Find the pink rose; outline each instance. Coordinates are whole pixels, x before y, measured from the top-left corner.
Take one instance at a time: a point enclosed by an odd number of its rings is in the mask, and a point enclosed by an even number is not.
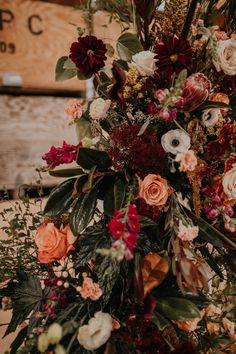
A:
[[[68,225],[63,230],[59,230],[52,222],[47,224],[43,224],[38,228],[37,233],[35,237],[35,242],[37,246],[38,250],[38,258],[41,263],[48,263],[59,260],[64,259],[67,255],[69,251],[74,249],[73,245],[75,238],[72,239],[71,235],[71,231]]]
[[[193,171],[195,168],[197,164],[197,159],[195,155],[193,150],[188,150],[187,152],[183,154],[180,164],[179,169],[182,173],[183,170],[184,172],[189,171]]]
[[[165,205],[169,196],[173,193],[173,189],[169,186],[166,180],[164,179],[159,175],[152,174],[148,174],[144,179],[145,180],[139,180],[139,197],[144,199],[145,200],[147,204],[155,206],[161,208]]]
[[[200,73],[195,73],[190,76],[185,80],[184,87],[182,92],[182,96],[184,100],[184,105],[183,109],[190,112],[194,110],[202,104],[208,97],[210,88],[211,88],[211,84],[207,77],[204,74]]]
[[[83,112],[82,107],[79,100],[77,99],[70,99],[66,105],[64,110],[71,124],[72,123],[73,123],[80,118],[81,118]]]

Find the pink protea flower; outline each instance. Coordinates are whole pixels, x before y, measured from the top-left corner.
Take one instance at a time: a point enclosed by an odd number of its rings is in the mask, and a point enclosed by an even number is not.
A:
[[[184,111],[192,111],[199,107],[208,97],[210,88],[211,88],[211,84],[207,77],[203,74],[201,73],[197,73],[190,76],[185,80],[184,87],[182,92],[182,96],[184,100],[184,104],[183,107]]]

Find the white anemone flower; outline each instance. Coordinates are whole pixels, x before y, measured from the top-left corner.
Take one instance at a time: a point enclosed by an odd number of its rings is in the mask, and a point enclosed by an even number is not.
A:
[[[112,323],[112,318],[110,314],[100,311],[95,313],[94,317],[89,320],[88,324],[80,327],[78,333],[78,340],[81,345],[87,350],[92,351],[97,349],[107,342],[111,334],[113,328]]]
[[[181,156],[184,153],[190,148],[190,138],[188,134],[182,129],[174,129],[176,130],[171,130],[164,134],[161,139],[161,144],[163,148],[166,152]]]
[[[212,127],[218,122],[219,118],[221,115],[220,109],[205,109],[202,115],[202,120],[203,124],[207,127]]]

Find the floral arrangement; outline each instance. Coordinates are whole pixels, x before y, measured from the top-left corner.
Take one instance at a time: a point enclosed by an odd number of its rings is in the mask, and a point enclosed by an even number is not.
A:
[[[95,36],[78,29],[79,37],[71,46],[67,56],[57,60],[56,75],[58,81],[76,76],[80,79],[93,79],[96,94],[93,100],[83,105],[78,99],[71,99],[65,108],[70,124],[75,124],[79,139],[78,146],[64,142],[62,147],[53,147],[43,157],[50,175],[67,178],[52,190],[42,214],[43,219],[35,235],[37,256],[42,268],[41,276],[20,269],[0,294],[12,298],[13,316],[6,333],[13,332],[23,321],[28,320],[13,343],[11,353],[53,353],[57,354],[88,353],[187,353],[232,353],[236,351],[235,310],[236,190],[236,129],[235,118],[236,96],[236,6],[234,1],[180,1],[135,0],[124,3],[129,10],[128,24],[132,19],[132,30],[125,30],[118,39],[115,48]],[[55,167],[73,162],[77,164],[61,170]]]

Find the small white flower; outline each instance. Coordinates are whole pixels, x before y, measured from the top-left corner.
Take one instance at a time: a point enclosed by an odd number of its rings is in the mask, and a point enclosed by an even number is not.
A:
[[[213,61],[214,64],[218,73],[221,69],[226,75],[228,75],[232,76],[236,74],[236,39],[232,38],[225,40],[220,40],[217,42],[217,46],[216,50],[217,54],[217,59]]]
[[[50,344],[58,344],[62,337],[62,328],[59,324],[55,322],[56,323],[51,324],[49,327],[47,334],[48,340]]]
[[[236,199],[236,162],[229,171],[227,171],[223,177],[222,182],[224,193],[231,199]]]
[[[96,98],[91,104],[89,109],[89,113],[92,119],[93,119],[97,120],[106,118],[108,110],[109,110],[111,104],[111,100],[105,100],[101,98]]]
[[[155,64],[156,60],[153,58],[157,55],[156,54],[151,52],[152,51],[142,51],[132,56],[132,62],[131,66],[135,67],[138,71],[141,76],[150,76],[154,74],[155,68]]]
[[[202,120],[203,124],[207,127],[212,127],[218,122],[219,118],[221,115],[220,109],[215,109],[216,108],[212,109],[208,109],[204,110],[203,114],[202,115]]]
[[[104,313],[100,311],[100,312],[95,313],[94,317],[89,320],[88,325],[84,325],[79,328],[78,337],[77,337],[80,344],[87,350],[92,350],[90,351],[97,349],[107,342],[111,334],[112,328],[113,330],[112,322],[112,318],[108,313]]]
[[[66,354],[66,350],[65,349],[62,345],[58,344],[57,344],[54,350],[55,354]]]
[[[161,144],[164,150],[175,155],[180,154],[182,157],[182,154],[186,152],[190,147],[190,138],[189,136],[184,130],[180,129],[174,129],[176,130],[171,130],[162,136],[161,140]]]
[[[40,352],[43,353],[46,351],[49,345],[49,341],[48,338],[47,333],[44,332],[39,335],[38,340],[37,347]]]

